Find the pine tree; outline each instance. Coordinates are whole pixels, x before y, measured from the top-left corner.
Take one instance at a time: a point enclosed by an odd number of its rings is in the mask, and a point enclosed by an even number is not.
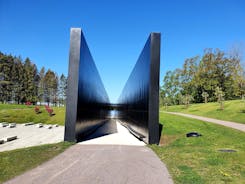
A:
[[[46,68],[42,67],[39,73],[39,77],[38,90],[38,99],[40,103],[44,102],[45,99],[44,98],[45,82],[44,80],[45,74],[45,69]]]
[[[66,96],[67,84],[67,80],[65,76],[64,75],[63,73],[60,77],[59,82],[59,96],[61,104],[64,105],[65,103]]]
[[[44,95],[45,99],[49,106],[50,101],[51,102],[54,104],[58,103],[57,102],[57,96],[58,82],[58,78],[56,74],[52,71],[49,69],[46,73],[44,77]]]
[[[11,71],[12,59],[13,57],[10,55],[1,55],[0,62],[0,75],[1,79],[0,84],[0,96],[2,103],[5,103],[11,100],[11,88],[12,90],[11,83],[11,79],[10,75]]]

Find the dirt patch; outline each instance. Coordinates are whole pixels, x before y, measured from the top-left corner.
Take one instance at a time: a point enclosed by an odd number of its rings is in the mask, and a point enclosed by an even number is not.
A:
[[[175,141],[178,137],[179,136],[173,135],[161,135],[159,145],[162,146],[166,146]]]

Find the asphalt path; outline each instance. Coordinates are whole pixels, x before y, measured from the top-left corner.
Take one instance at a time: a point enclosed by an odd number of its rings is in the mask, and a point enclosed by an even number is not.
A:
[[[171,114],[187,117],[196,119],[201,120],[207,122],[209,122],[221,125],[235,129],[245,132],[245,124],[242,124],[234,122],[221,120],[205,117],[195,115],[187,114],[176,112],[172,112],[160,111],[166,113]]]
[[[102,128],[97,130],[94,140],[93,138],[70,147],[65,151],[54,158],[25,173],[6,182],[9,184],[17,184],[21,183],[30,184],[90,184],[167,184],[173,184],[172,179],[165,165],[151,149],[128,132],[126,128],[120,125],[117,121],[115,125],[111,124],[105,125],[115,129],[112,134],[103,134],[100,132],[106,132],[102,129],[109,129],[101,127]]]

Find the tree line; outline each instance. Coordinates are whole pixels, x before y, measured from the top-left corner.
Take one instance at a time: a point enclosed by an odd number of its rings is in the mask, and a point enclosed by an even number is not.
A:
[[[225,53],[225,52],[218,49],[205,49],[202,56],[197,56],[186,59],[183,64],[182,68],[175,69],[174,71],[167,71],[165,76],[163,80],[163,84],[160,90],[160,103],[163,105],[184,104],[188,105],[191,101],[195,103],[219,101],[221,101],[224,99],[228,100],[240,98],[244,98],[245,92],[245,72],[241,59],[241,54],[235,50],[229,53]]]
[[[35,104],[40,103],[46,103],[56,105],[61,104],[65,105],[67,83],[67,79],[64,74],[59,77],[55,72],[49,69],[46,72],[43,66],[39,72],[36,65],[28,58],[23,61],[21,57],[12,56],[11,54],[7,55],[0,52],[0,103],[13,103],[22,104],[28,102]]]

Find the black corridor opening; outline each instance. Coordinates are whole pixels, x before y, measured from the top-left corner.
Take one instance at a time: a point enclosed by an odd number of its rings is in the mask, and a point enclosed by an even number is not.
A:
[[[132,133],[145,142],[151,144],[157,144],[159,140],[159,77],[160,55],[160,33],[151,33],[122,91],[117,104],[111,104],[89,49],[83,34],[80,28],[72,28],[70,38],[69,70],[68,75],[68,82],[65,127],[65,141],[81,141],[87,139],[98,130],[97,135],[101,135],[116,131],[113,127],[113,119],[119,119],[130,131]]]

